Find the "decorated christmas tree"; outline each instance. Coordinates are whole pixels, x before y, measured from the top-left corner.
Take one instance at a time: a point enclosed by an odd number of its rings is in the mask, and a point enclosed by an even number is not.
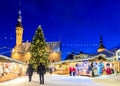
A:
[[[47,46],[44,36],[43,31],[41,27],[42,26],[38,26],[38,29],[37,29],[32,41],[30,49],[31,55],[30,64],[32,64],[35,69],[36,69],[40,62],[42,62],[44,66],[45,65],[47,68],[48,64],[48,57]]]

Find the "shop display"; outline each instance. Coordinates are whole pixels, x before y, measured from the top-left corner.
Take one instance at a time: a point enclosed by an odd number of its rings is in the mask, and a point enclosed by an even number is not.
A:
[[[19,76],[25,75],[26,72],[27,64],[24,63],[19,61],[14,60],[10,58],[4,56],[0,56],[0,82],[1,82],[13,79],[18,77]]]

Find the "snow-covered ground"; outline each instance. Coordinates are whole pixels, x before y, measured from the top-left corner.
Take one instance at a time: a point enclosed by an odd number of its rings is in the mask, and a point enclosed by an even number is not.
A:
[[[45,76],[45,83],[44,85],[38,84],[40,83],[39,81],[39,77],[35,72],[32,78],[32,82],[28,82],[28,77],[26,76],[17,78],[17,79],[12,80],[1,83],[0,82],[0,86],[40,86],[38,85],[45,86],[120,86],[120,75],[119,77],[117,76],[118,77],[114,76],[104,76],[93,78],[81,76],[73,76],[63,75],[59,75],[51,74],[53,75],[47,74]]]
[[[103,76],[92,78],[95,82],[96,82],[100,83],[105,86],[120,86],[120,75],[101,75]]]

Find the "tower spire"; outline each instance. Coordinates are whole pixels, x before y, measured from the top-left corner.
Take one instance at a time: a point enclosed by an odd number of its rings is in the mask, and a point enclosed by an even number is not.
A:
[[[100,37],[99,47],[98,48],[98,52],[104,52],[102,51],[106,50],[104,44],[103,45],[102,34]]]
[[[21,11],[20,7],[21,5],[19,0],[19,5],[18,18],[16,26],[16,45],[18,46],[22,44],[23,29],[22,22]]]
[[[22,27],[22,22],[21,9],[21,2],[19,0],[19,8],[18,15],[18,19],[16,27]]]

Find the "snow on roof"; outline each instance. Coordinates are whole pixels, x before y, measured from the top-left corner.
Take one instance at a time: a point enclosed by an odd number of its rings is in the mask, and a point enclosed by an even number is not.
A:
[[[6,56],[2,55],[0,55],[0,61],[7,62],[13,62],[21,64],[26,64],[26,63],[16,60]]]

